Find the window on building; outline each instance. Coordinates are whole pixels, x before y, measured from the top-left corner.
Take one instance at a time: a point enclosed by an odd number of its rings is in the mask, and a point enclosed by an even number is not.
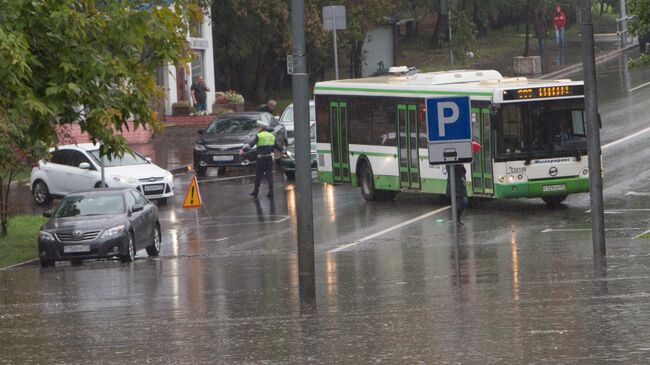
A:
[[[195,83],[198,76],[203,76],[205,79],[204,55],[204,51],[198,50],[193,50],[192,53],[193,55],[191,63],[191,67],[192,83]]]

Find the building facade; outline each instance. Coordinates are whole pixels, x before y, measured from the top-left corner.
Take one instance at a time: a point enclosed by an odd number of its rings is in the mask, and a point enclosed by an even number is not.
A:
[[[199,76],[203,76],[206,84],[210,90],[207,95],[207,111],[211,114],[215,96],[215,73],[213,51],[212,30],[211,21],[207,13],[202,23],[197,23],[192,25],[187,39],[191,49],[192,55],[192,61],[185,65],[169,65],[158,68],[157,82],[164,90],[164,98],[157,102],[155,108],[160,113],[164,115],[172,115],[172,105],[177,102],[186,101],[192,103],[191,90],[191,86]]]

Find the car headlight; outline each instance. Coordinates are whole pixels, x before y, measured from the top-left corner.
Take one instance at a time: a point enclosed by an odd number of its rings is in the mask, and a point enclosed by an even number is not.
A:
[[[120,176],[113,176],[113,178],[116,182],[124,184],[138,184],[139,182],[138,180],[132,177]]]
[[[105,230],[103,234],[102,235],[103,238],[109,237],[122,234],[124,231],[125,227],[124,225],[121,225]]]
[[[195,150],[198,151],[205,151],[206,149],[206,147],[204,145],[200,144],[196,143],[198,144],[195,144]]]
[[[44,231],[40,231],[39,234],[39,238],[40,240],[52,242],[56,240],[55,239],[54,237],[51,233]]]

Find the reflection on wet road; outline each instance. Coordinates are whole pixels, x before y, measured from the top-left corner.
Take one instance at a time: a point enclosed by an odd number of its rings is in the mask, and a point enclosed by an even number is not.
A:
[[[178,209],[191,174],[177,175],[177,196],[160,208],[163,239],[161,258],[151,259],[142,252],[132,265],[114,261],[87,262],[79,266],[64,264],[45,270],[32,266],[0,272],[0,363],[354,363],[585,363],[618,362],[645,363],[650,356],[650,320],[650,245],[640,235],[648,230],[648,199],[650,195],[650,170],[646,169],[650,133],[643,133],[604,149],[605,188],[608,258],[604,266],[593,265],[587,194],[571,196],[560,209],[549,209],[539,200],[490,201],[467,211],[461,229],[461,286],[457,288],[448,208],[433,195],[402,194],[393,202],[366,203],[357,189],[313,183],[317,298],[315,309],[300,306],[297,290],[296,190],[277,173],[275,198],[250,199],[251,177],[200,179],[204,205],[199,211]],[[601,93],[602,144],[612,143],[647,127],[650,121],[646,112],[650,88],[630,89],[650,80],[649,70],[628,70],[632,88],[626,86],[618,61],[601,67],[600,85],[608,85]],[[430,213],[426,218],[399,225]]]

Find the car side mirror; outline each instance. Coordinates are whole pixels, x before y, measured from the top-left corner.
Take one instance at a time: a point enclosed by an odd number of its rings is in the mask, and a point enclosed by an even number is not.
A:
[[[48,209],[49,210],[47,210],[42,213],[43,217],[50,218],[52,217],[52,211]]]
[[[279,122],[280,120],[280,116],[276,116],[278,115],[272,117],[274,118],[274,119]]]
[[[80,163],[78,167],[81,169],[86,170],[90,170],[91,168],[90,164],[87,162],[83,162],[81,163]]]
[[[133,213],[141,211],[145,208],[144,207],[142,204],[134,204],[131,208],[131,212]]]
[[[205,131],[204,129],[200,129],[196,132],[200,135],[202,135],[206,132]]]
[[[150,157],[146,157],[145,159],[147,162],[152,163],[152,159]]]

